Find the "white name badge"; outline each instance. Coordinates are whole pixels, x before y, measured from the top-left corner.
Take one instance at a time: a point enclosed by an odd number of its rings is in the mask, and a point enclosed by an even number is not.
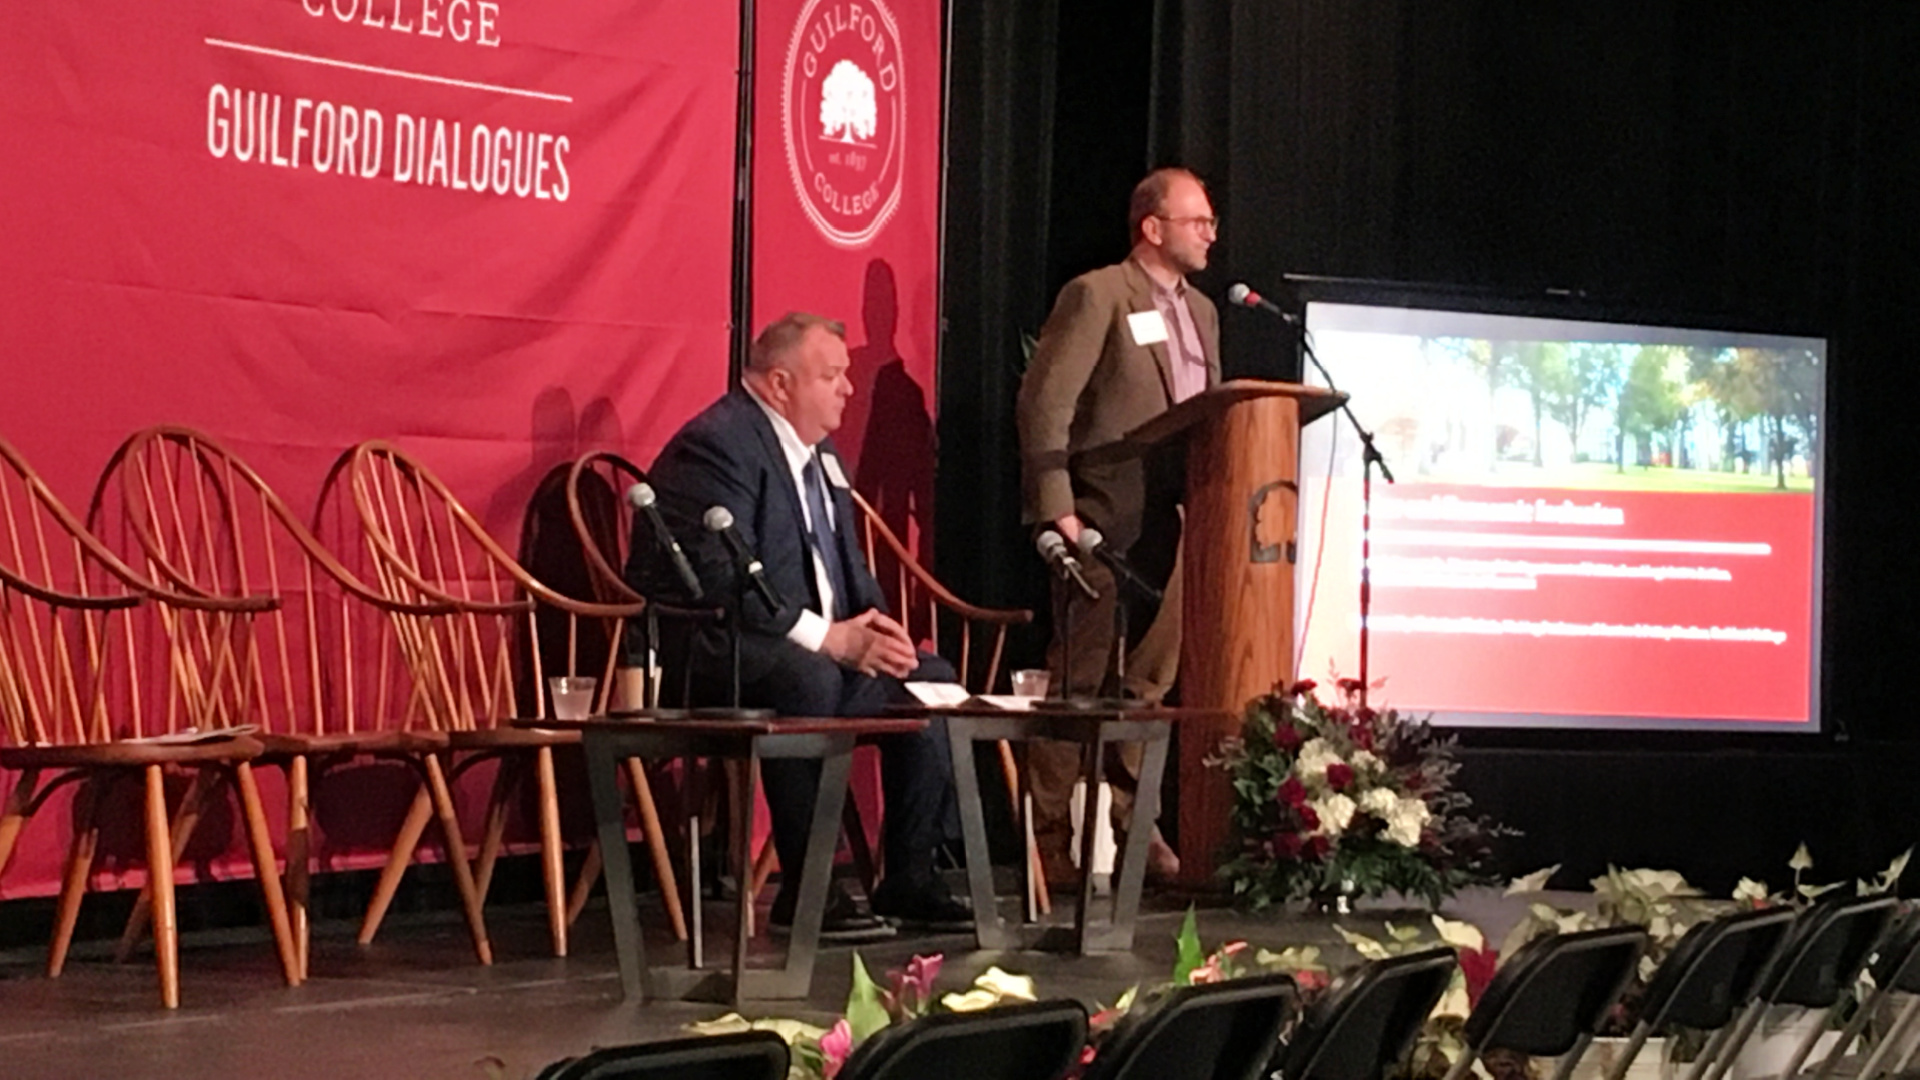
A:
[[[848,489],[850,485],[836,455],[824,452],[821,456],[822,467],[830,483],[837,488]]]
[[[1143,346],[1166,342],[1169,336],[1167,326],[1159,311],[1149,311],[1132,313],[1128,315],[1129,326],[1134,343],[1139,346]]]

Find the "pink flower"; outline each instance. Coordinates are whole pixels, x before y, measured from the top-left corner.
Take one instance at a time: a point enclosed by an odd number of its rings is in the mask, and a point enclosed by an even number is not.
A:
[[[1490,947],[1477,950],[1458,949],[1459,963],[1466,982],[1470,1007],[1476,1006],[1494,976],[1498,961],[1497,952]]]
[[[818,1041],[824,1059],[823,1072],[826,1080],[833,1080],[845,1063],[853,1048],[852,1034],[849,1022],[843,1017]]]
[[[888,973],[892,984],[890,996],[898,1007],[916,1016],[933,997],[934,984],[943,963],[943,954],[913,956],[904,971],[896,970]]]

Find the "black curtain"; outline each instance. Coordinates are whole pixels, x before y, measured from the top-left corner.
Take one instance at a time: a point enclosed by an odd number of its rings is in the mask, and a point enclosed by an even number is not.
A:
[[[985,0],[956,7],[946,343],[941,374],[941,572],[992,600],[1030,602],[1037,576],[1017,522],[1017,469],[1010,414],[1022,332],[1036,329],[1059,283],[1122,252],[1125,190],[1149,163],[1186,163],[1209,179],[1225,228],[1201,287],[1217,297],[1236,279],[1272,289],[1286,272],[1412,281],[1507,291],[1572,290],[1598,305],[1822,334],[1830,338],[1824,552],[1823,718],[1838,738],[1706,741],[1618,735],[1565,739],[1472,735],[1466,776],[1491,808],[1530,834],[1510,849],[1514,870],[1565,859],[1576,876],[1613,862],[1673,865],[1712,885],[1773,870],[1803,837],[1833,874],[1862,872],[1917,838],[1920,808],[1906,776],[1920,761],[1920,735],[1904,675],[1920,652],[1908,515],[1920,492],[1900,441],[1912,423],[1903,371],[1920,330],[1920,238],[1908,201],[1920,187],[1919,5],[1892,2],[1795,6],[1660,2],[1629,7],[1427,0],[1359,4],[1337,0]],[[1280,328],[1247,312],[1226,312],[1228,372],[1289,377],[1295,372]]]

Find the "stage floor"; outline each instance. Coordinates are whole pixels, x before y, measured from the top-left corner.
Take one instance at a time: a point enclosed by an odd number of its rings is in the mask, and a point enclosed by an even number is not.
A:
[[[265,934],[248,931],[188,936],[182,944],[182,1008],[171,1014],[160,1008],[150,956],[115,966],[108,942],[80,945],[60,980],[45,979],[39,949],[0,953],[0,1075],[15,1080],[98,1078],[270,1077],[285,1080],[349,1077],[421,1080],[523,1080],[551,1061],[602,1046],[676,1036],[685,1024],[730,1011],[715,1005],[625,1003],[620,996],[605,905],[596,900],[575,925],[570,958],[548,958],[544,909],[534,904],[488,909],[496,962],[490,969],[475,965],[463,926],[453,915],[390,919],[376,945],[360,949],[347,922],[316,926],[309,982],[295,990],[284,987]],[[1136,948],[1130,955],[1091,958],[973,951],[970,935],[905,935],[858,950],[876,979],[916,953],[945,953],[941,989],[961,989],[991,964],[1035,978],[1041,995],[1109,1004],[1130,985],[1164,983],[1171,971],[1184,901],[1149,894],[1141,917]],[[1267,948],[1317,944],[1337,967],[1354,959],[1326,916],[1245,914],[1222,908],[1201,908],[1197,920],[1207,949],[1239,938]],[[812,995],[805,1003],[750,1003],[745,1013],[830,1022],[844,1004],[851,977],[850,947],[823,949]],[[1460,896],[1446,911],[1479,924],[1495,944],[1524,910],[1518,902],[1484,889]],[[1338,922],[1377,933],[1383,920],[1425,921],[1424,912],[1370,905]],[[731,905],[710,904],[708,926],[723,925]],[[709,957],[727,955],[718,942]]]

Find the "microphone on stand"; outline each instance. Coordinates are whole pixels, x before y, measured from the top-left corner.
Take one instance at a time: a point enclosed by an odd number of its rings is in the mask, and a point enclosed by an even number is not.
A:
[[[1263,311],[1281,318],[1290,324],[1295,324],[1299,322],[1298,316],[1267,299],[1244,283],[1234,283],[1228,289],[1226,295],[1229,302],[1235,305]]]
[[[1082,554],[1098,559],[1109,567],[1118,579],[1129,585],[1156,604],[1163,600],[1162,591],[1155,587],[1130,566],[1124,557],[1110,545],[1106,543],[1102,534],[1094,528],[1082,528],[1077,543]]]
[[[693,601],[704,600],[704,590],[683,549],[666,524],[657,506],[657,496],[650,484],[642,482],[634,484],[628,491],[626,497],[628,504],[646,516],[657,543],[669,557],[682,584]]]
[[[1088,600],[1099,600],[1099,595],[1084,578],[1080,564],[1069,552],[1065,540],[1058,532],[1048,529],[1041,532],[1036,538],[1036,548],[1052,570],[1064,580],[1070,580]]]
[[[779,596],[765,576],[763,565],[734,527],[734,517],[725,506],[715,505],[707,510],[703,516],[703,524],[709,531],[718,535],[729,549],[740,572],[744,574],[769,611],[777,611],[783,606]]]

